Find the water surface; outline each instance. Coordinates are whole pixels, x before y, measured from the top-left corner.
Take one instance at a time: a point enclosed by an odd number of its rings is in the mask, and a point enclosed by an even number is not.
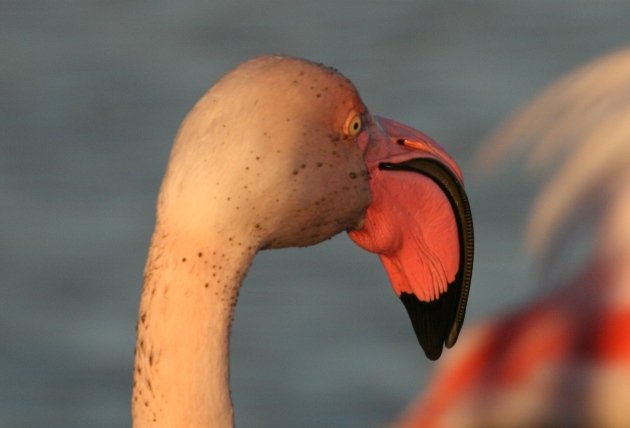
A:
[[[495,1],[305,2],[241,2],[5,1],[0,4],[0,347],[0,427],[119,427],[128,425],[135,318],[145,256],[152,227],[154,202],[172,139],[183,116],[201,94],[228,69],[250,57],[270,52],[304,56],[336,67],[356,83],[371,111],[407,122],[437,138],[464,167],[476,223],[477,251],[468,322],[522,301],[537,292],[520,243],[522,226],[533,190],[512,167],[483,181],[475,177],[471,158],[481,138],[511,110],[553,78],[575,66],[629,41],[630,3],[571,1]],[[233,333],[233,395],[239,427],[376,427],[393,418],[424,385],[433,368],[420,351],[402,306],[394,297],[376,257],[360,251],[343,235],[315,248],[267,252],[257,258],[242,290]]]

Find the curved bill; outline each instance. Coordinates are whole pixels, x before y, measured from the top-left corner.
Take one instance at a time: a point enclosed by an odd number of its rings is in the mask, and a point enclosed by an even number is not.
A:
[[[403,303],[409,315],[418,340],[428,358],[435,360],[441,355],[443,346],[450,347],[455,344],[464,320],[472,273],[474,244],[472,217],[460,170],[455,162],[437,143],[421,132],[389,119],[377,118],[378,129],[371,129],[370,141],[366,143],[365,156],[370,172],[370,185],[372,193],[372,202],[367,210],[364,226],[359,230],[349,231],[351,239],[363,248],[380,256],[395,292]]]

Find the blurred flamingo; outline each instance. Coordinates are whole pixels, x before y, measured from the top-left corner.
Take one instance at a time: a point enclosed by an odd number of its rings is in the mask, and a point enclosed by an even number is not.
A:
[[[443,359],[426,393],[409,409],[395,427],[517,427],[550,426],[630,427],[630,227],[630,48],[614,52],[570,73],[551,85],[496,132],[480,152],[479,159],[483,167],[492,166],[514,151],[528,152],[528,169],[541,174],[565,159],[537,199],[531,214],[526,243],[544,273],[566,270],[566,258],[572,254],[572,233],[586,224],[591,226],[591,248],[573,273],[557,281],[554,291],[516,310],[466,330],[457,348]]]
[[[132,409],[134,427],[230,427],[234,425],[229,388],[229,332],[240,285],[256,253],[261,249],[313,245],[345,230],[358,245],[380,255],[394,289],[406,307],[420,343],[429,359],[438,359],[444,346],[452,347],[462,326],[472,268],[472,222],[459,168],[440,146],[420,132],[389,119],[370,115],[351,82],[331,68],[296,58],[269,56],[248,61],[226,75],[203,96],[183,122],[174,145],[158,199],[156,224],[147,262],[138,320]]]

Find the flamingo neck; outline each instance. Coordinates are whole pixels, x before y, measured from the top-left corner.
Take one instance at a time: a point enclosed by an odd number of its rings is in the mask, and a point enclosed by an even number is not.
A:
[[[229,387],[229,333],[240,285],[255,254],[255,249],[233,236],[216,237],[210,241],[197,239],[175,239],[164,233],[157,227],[153,237],[146,268],[138,320],[132,407],[133,427],[233,427],[233,413]]]
[[[613,190],[604,211],[604,215],[598,235],[599,241],[598,254],[604,261],[611,288],[607,294],[608,303],[615,308],[627,310],[630,306],[630,265],[630,224],[628,220],[630,216],[630,171],[620,176],[618,183],[612,185]]]

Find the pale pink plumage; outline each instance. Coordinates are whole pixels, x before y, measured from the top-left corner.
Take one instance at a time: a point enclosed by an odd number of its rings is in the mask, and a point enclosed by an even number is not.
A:
[[[491,142],[483,148],[480,158],[484,167],[495,164],[509,153],[518,150],[529,153],[529,170],[539,172],[552,167],[557,170],[546,185],[532,210],[526,244],[541,264],[550,257],[563,258],[556,251],[570,249],[571,239],[558,240],[586,220],[580,215],[587,208],[599,214],[594,225],[590,253],[576,271],[565,275],[555,291],[509,313],[468,329],[459,346],[442,361],[427,391],[407,412],[396,427],[419,427],[428,428],[565,426],[614,427],[630,426],[630,245],[630,50],[624,49],[603,57],[559,79],[494,134]],[[564,154],[567,160],[558,163]]]

